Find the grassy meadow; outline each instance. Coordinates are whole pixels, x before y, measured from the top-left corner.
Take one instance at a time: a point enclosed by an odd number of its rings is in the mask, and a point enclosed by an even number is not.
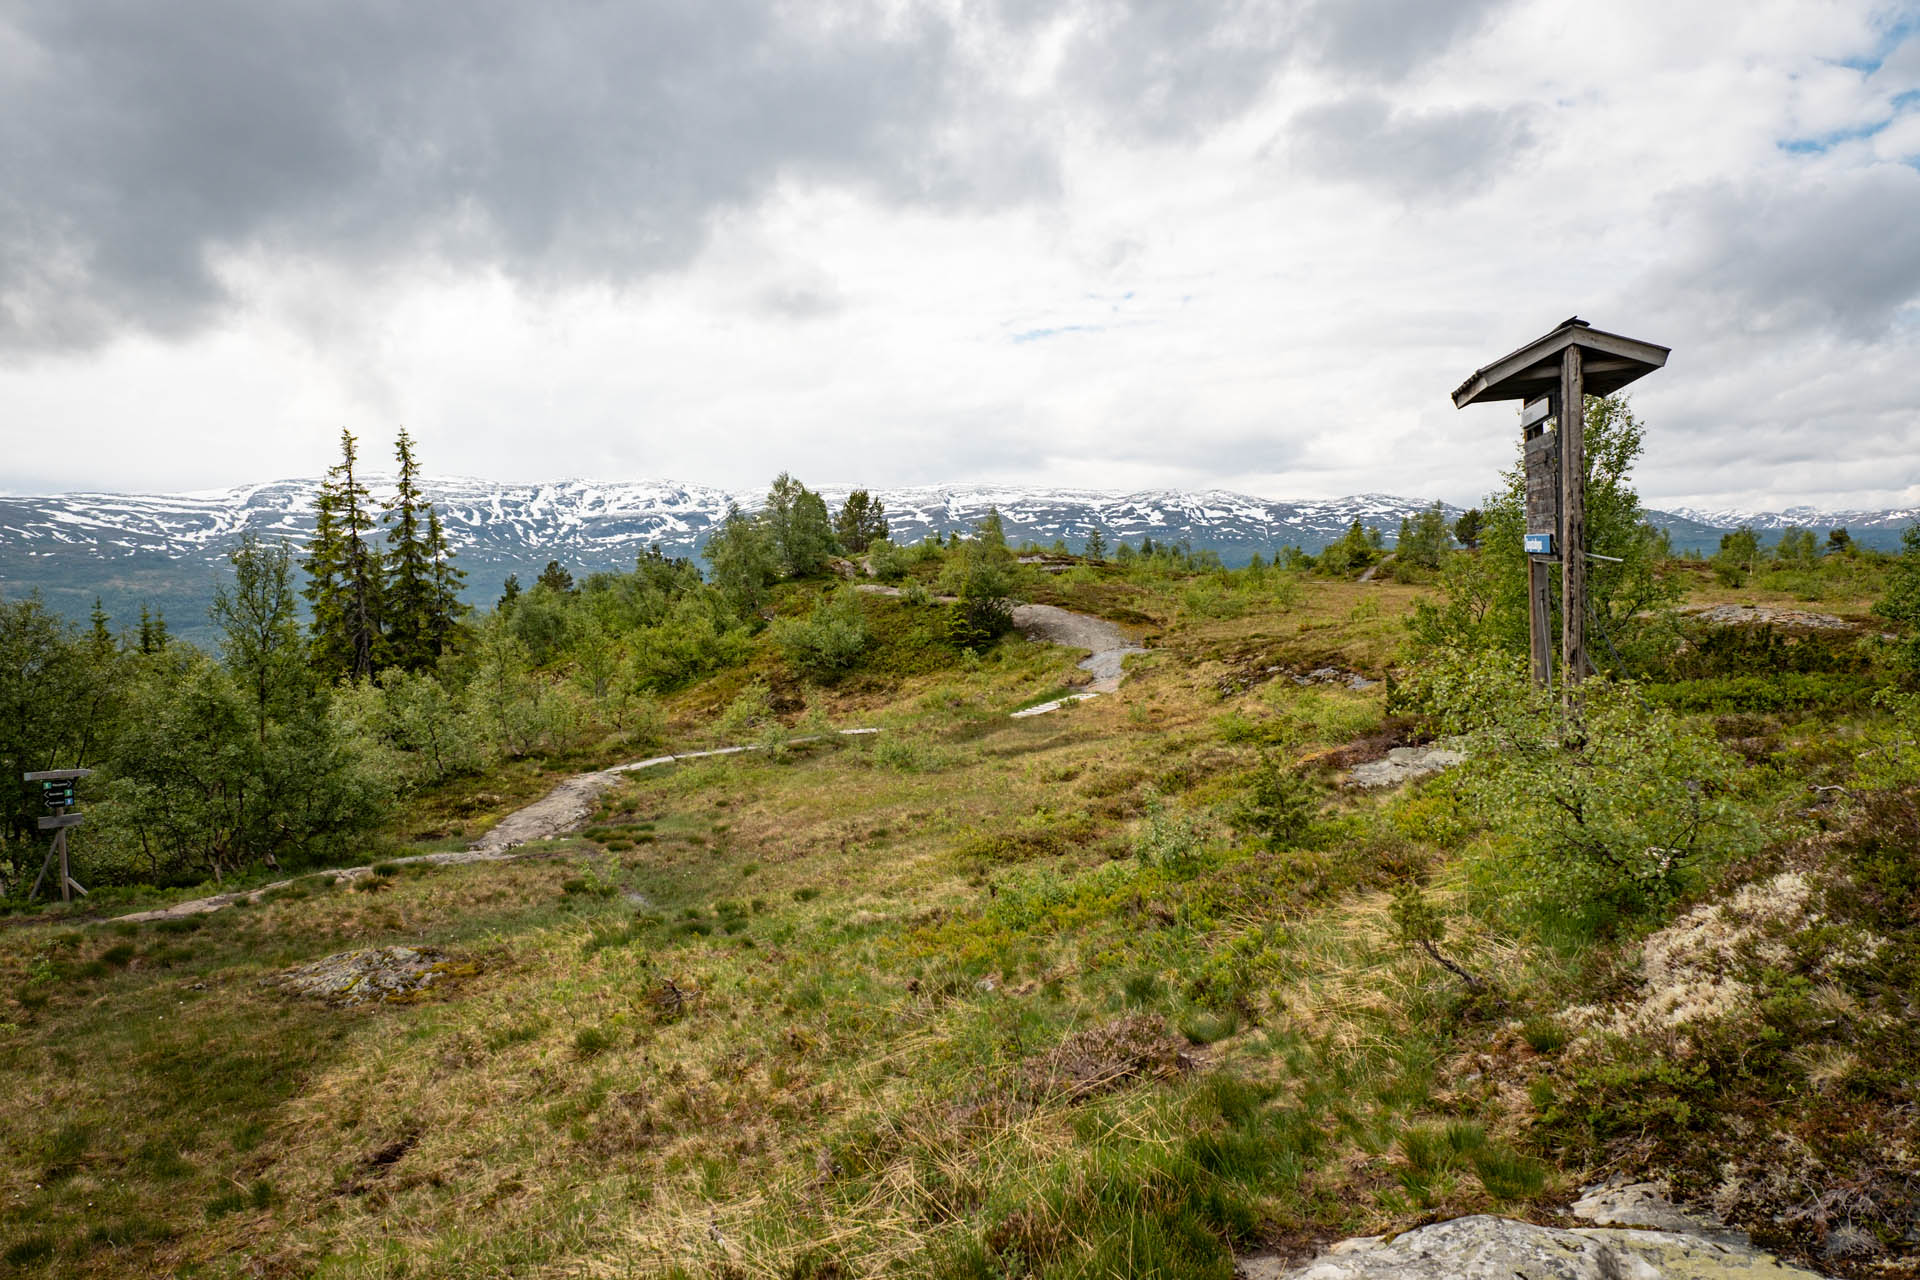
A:
[[[1274,573],[1133,575],[1082,568],[1034,582],[1030,598],[1110,618],[1153,638],[1119,693],[1025,720],[1008,717],[1076,682],[1075,653],[1011,637],[979,656],[920,662],[905,602],[864,601],[883,651],[861,674],[822,686],[784,672],[770,648],[666,703],[674,749],[725,741],[729,706],[766,680],[779,721],[753,730],[768,750],[629,774],[581,831],[497,864],[392,867],[349,888],[313,874],[251,906],[147,925],[118,924],[87,908],[0,919],[0,1267],[69,1276],[1230,1277],[1235,1253],[1306,1254],[1329,1240],[1483,1210],[1556,1221],[1578,1186],[1603,1175],[1662,1176],[1779,1247],[1839,1273],[1911,1274],[1911,1186],[1919,1176],[1911,1001],[1920,988],[1910,863],[1893,851],[1915,794],[1905,773],[1867,789],[1862,771],[1905,750],[1903,712],[1873,703],[1861,670],[1812,671],[1788,698],[1754,693],[1772,671],[1674,671],[1645,691],[1729,763],[1723,803],[1743,834],[1655,910],[1597,921],[1544,913],[1516,882],[1524,831],[1472,802],[1455,772],[1379,793],[1341,787],[1344,769],[1432,731],[1397,700],[1411,665],[1404,619],[1431,587]],[[432,944],[454,957],[446,981],[411,1000],[340,1009],[294,998],[262,981],[289,966],[353,947]],[[418,797],[377,852],[455,846],[568,771],[614,762],[588,753],[462,780]],[[1287,838],[1259,837],[1246,797],[1275,762],[1295,780]],[[1720,1005],[1676,1020],[1665,990],[1710,969]],[[1728,589],[1699,574],[1699,602],[1791,600],[1791,591]],[[1863,621],[1871,598],[1841,586],[1812,606]],[[881,728],[872,736],[795,744],[787,737],[817,725]],[[1328,665],[1375,680],[1360,690],[1291,678]],[[1408,886],[1440,925],[1409,946]]]

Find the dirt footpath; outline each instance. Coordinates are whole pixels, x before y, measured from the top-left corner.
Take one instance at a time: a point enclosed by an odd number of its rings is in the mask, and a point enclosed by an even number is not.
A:
[[[758,750],[754,744],[642,759],[566,778],[540,799],[506,816],[465,850],[394,858],[392,863],[461,864],[515,858],[517,847],[568,833],[587,822],[600,796],[623,774],[686,760]],[[1013,626],[1029,639],[1092,651],[1076,665],[1093,676],[1090,684],[1072,695],[1013,713],[1015,719],[1047,714],[1079,700],[1117,691],[1122,679],[1124,658],[1149,651],[1116,624],[1049,605],[1023,604],[1012,608]],[[124,922],[141,922],[202,914],[223,908],[243,899],[257,901],[265,894],[293,883],[291,878],[250,890],[225,893],[119,917]],[[374,874],[370,865],[321,872],[348,883]],[[898,589],[863,583],[856,590],[898,596]],[[877,733],[876,728],[839,730],[844,736]]]

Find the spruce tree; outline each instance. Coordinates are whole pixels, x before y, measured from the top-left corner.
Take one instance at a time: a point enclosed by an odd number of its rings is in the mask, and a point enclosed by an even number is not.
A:
[[[1096,525],[1085,540],[1084,558],[1093,563],[1100,563],[1104,561],[1107,550],[1107,546],[1103,531]]]
[[[381,619],[383,590],[381,558],[366,536],[374,529],[371,498],[355,473],[357,441],[350,432],[342,430],[343,461],[330,469],[316,498],[316,532],[303,565],[310,580],[305,592],[313,609],[314,664],[329,676],[370,677],[382,649]]]
[[[884,503],[871,497],[865,489],[859,489],[849,494],[835,520],[835,532],[843,548],[850,554],[863,553],[872,542],[887,538],[890,531],[886,520]]]
[[[432,568],[432,602],[428,622],[428,637],[432,653],[436,659],[455,647],[461,620],[469,609],[459,595],[466,573],[453,564],[453,553],[447,543],[435,508],[429,504],[427,508],[427,539]]]
[[[1453,536],[1462,546],[1470,550],[1477,549],[1484,516],[1478,507],[1464,511],[1454,524]]]
[[[143,603],[138,633],[137,648],[142,654],[155,654],[165,650],[170,640],[163,610],[153,614]]]
[[[90,618],[90,647],[93,655],[97,660],[112,656],[114,644],[110,629],[110,619],[103,606],[101,598],[96,596]]]
[[[301,566],[307,582],[301,591],[310,608],[310,660],[315,668],[331,676],[348,669],[351,654],[344,644],[345,631],[341,609],[345,553],[339,524],[337,495],[331,481],[323,481],[314,498],[315,529]]]
[[[404,428],[399,432],[396,450],[398,473],[395,495],[383,505],[383,521],[387,526],[386,562],[390,572],[383,604],[387,661],[411,672],[431,666],[437,654],[434,638],[434,617],[436,602],[435,566],[428,523],[422,516],[431,511],[418,487],[418,471],[409,434]]]

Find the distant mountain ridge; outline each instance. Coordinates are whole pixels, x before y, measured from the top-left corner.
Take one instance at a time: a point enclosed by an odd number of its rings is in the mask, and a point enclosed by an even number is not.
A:
[[[145,602],[165,610],[178,629],[196,633],[230,552],[246,533],[301,543],[311,534],[315,479],[290,479],[218,490],[168,494],[73,493],[0,499],[0,592],[37,588],[68,616],[85,617],[96,595],[122,623]],[[971,529],[990,507],[999,509],[1012,541],[1064,542],[1077,551],[1096,526],[1111,544],[1145,538],[1216,551],[1230,565],[1290,544],[1316,551],[1359,520],[1392,538],[1401,518],[1427,507],[1429,500],[1373,493],[1326,500],[1276,501],[1225,491],[1145,490],[1126,492],[976,484],[871,489],[883,501],[896,542]],[[602,482],[576,479],[529,485],[444,476],[423,483],[469,576],[468,594],[477,604],[493,600],[508,572],[527,578],[551,559],[578,573],[629,568],[637,554],[656,544],[670,555],[693,556],[734,501],[750,511],[764,500],[764,489],[744,492],[668,481]],[[1777,513],[1705,511],[1649,512],[1680,547],[1713,548],[1722,533],[1745,522],[1766,531],[1797,524],[1820,532],[1843,525],[1870,544],[1891,546],[1920,511],[1826,512],[1795,509]],[[368,477],[376,499],[387,493],[390,477]],[[847,488],[825,487],[822,493],[836,506]]]

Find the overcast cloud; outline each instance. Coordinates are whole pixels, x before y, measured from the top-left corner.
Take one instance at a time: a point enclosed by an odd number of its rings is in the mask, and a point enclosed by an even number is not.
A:
[[[1473,369],[1571,314],[1675,349],[1635,395],[1650,432],[1641,489],[1654,502],[1741,505],[1920,503],[1920,4],[1622,0],[1605,14],[1552,2],[1082,0],[628,3],[11,0],[0,22],[0,491],[203,488],[321,471],[343,425],[379,454],[404,422],[432,471],[522,480],[574,475],[754,485],[787,468],[816,484],[966,481],[1233,488],[1279,498],[1380,490],[1472,501],[1509,459],[1513,422],[1503,407],[1453,411],[1446,393]]]

